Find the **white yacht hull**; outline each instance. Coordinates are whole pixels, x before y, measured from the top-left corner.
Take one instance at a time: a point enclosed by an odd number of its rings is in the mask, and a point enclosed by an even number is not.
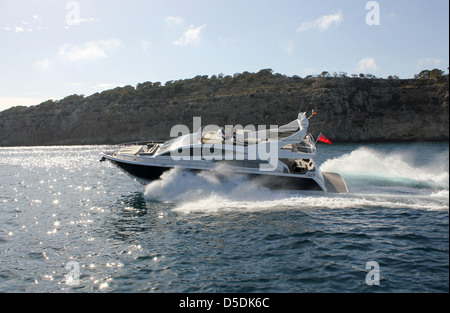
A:
[[[309,172],[305,174],[269,172],[258,172],[254,171],[233,169],[232,172],[246,175],[257,184],[268,188],[272,190],[297,190],[320,191],[335,193],[344,193],[348,192],[346,184],[339,174],[335,173],[323,173],[318,169],[313,172]],[[150,157],[145,160],[131,156],[110,155],[103,156],[114,163],[128,173],[137,178],[149,181],[159,179],[164,172],[174,168],[181,168],[185,170],[198,172],[208,170],[213,171],[216,169],[212,163],[206,164],[201,164],[204,166],[195,166],[192,161],[182,166],[179,164],[171,164],[170,159],[163,162],[160,159],[157,164]]]

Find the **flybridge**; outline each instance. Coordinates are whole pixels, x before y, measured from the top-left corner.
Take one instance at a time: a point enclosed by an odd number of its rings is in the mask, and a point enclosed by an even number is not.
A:
[[[288,124],[282,126],[272,125],[267,129],[266,125],[248,125],[244,127],[240,125],[228,125],[221,127],[214,125],[201,126],[201,117],[193,118],[194,131],[190,133],[188,127],[184,125],[176,125],[170,130],[171,137],[178,137],[163,145],[156,153],[161,155],[168,154],[176,161],[185,160],[229,161],[237,160],[261,161],[259,165],[261,171],[272,171],[276,169],[280,155],[285,158],[294,157],[300,157],[299,153],[307,154],[308,158],[314,156],[315,149],[310,138],[307,134],[308,120],[305,113],[300,113],[297,119]]]
[[[266,125],[260,125],[256,126],[251,124],[244,127],[240,124],[236,125],[227,125],[223,128],[219,127],[218,125],[212,124],[206,126],[202,126],[201,117],[193,117],[193,128],[191,132],[187,126],[182,124],[176,125],[171,128],[170,135],[171,138],[175,138],[193,133],[207,133],[216,132],[221,129],[223,131],[219,134],[226,138],[230,138],[233,134],[233,132],[236,132],[236,140],[243,143],[243,134],[251,135],[252,139],[278,139],[277,135],[280,134],[292,132],[301,129],[306,129],[309,125],[308,120],[316,113],[313,111],[311,116],[306,117],[306,113],[299,113],[297,119],[283,126],[274,125],[270,125],[269,130]],[[208,139],[216,139],[209,136]]]

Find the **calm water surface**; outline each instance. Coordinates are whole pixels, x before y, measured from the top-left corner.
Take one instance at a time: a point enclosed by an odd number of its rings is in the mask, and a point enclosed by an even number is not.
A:
[[[318,193],[287,193],[273,192],[254,185],[244,177],[231,177],[221,181],[211,173],[192,174],[180,171],[167,172],[162,179],[145,186],[137,182],[108,162],[99,163],[101,153],[111,147],[99,146],[0,148],[0,292],[296,292],[449,292],[449,151],[448,144],[419,144],[319,145],[318,152],[322,170],[340,172],[349,184],[350,193],[346,195],[329,195]],[[366,277],[373,268],[365,266],[369,261],[379,264],[379,285],[367,285]]]

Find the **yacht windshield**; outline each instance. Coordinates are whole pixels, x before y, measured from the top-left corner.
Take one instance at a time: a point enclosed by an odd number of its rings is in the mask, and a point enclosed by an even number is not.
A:
[[[178,138],[174,138],[176,139],[173,139],[164,143],[160,148],[158,152],[158,154],[161,154],[169,150],[170,150],[171,146],[176,142]]]

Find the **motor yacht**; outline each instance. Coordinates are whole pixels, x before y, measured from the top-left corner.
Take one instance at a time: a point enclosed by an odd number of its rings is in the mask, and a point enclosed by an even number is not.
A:
[[[147,141],[121,145],[117,151],[103,154],[102,160],[110,160],[125,171],[135,177],[147,181],[158,180],[164,172],[173,168],[179,168],[189,171],[212,171],[246,175],[257,184],[275,190],[303,190],[320,191],[332,193],[347,193],[348,189],[344,180],[338,173],[322,172],[314,159],[316,155],[316,139],[308,132],[309,120],[315,113],[308,117],[306,112],[300,112],[296,119],[285,125],[278,127],[272,126],[268,129],[264,127],[246,127],[246,128],[231,126],[220,127],[213,125],[201,127],[195,132],[183,134],[168,141]],[[185,130],[187,126],[179,129]]]

